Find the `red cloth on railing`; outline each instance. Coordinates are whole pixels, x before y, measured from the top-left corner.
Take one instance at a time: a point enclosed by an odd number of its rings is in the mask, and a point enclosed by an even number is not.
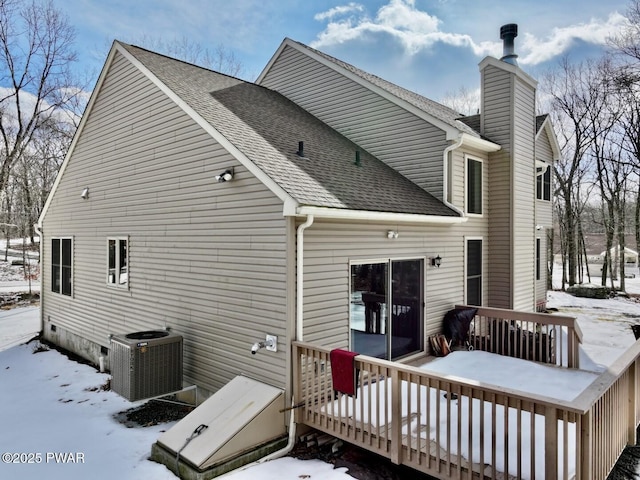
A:
[[[341,349],[335,349],[330,352],[331,369],[333,386],[333,390],[352,396],[356,394],[357,381],[358,373],[355,367],[355,358],[359,353]]]

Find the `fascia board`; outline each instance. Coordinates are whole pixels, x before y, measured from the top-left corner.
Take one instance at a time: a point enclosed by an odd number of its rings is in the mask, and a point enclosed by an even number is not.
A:
[[[561,154],[561,150],[552,124],[548,115],[542,126],[536,134],[535,140],[537,141],[541,134],[545,132],[550,142],[553,154],[553,161],[559,161]]]
[[[281,43],[277,50],[272,56],[257,78],[255,82],[256,84],[260,85],[262,81],[266,76],[277,59],[281,54],[284,49],[287,45],[291,45],[291,46],[295,45],[295,42],[292,42],[287,36]]]
[[[386,212],[368,211],[330,208],[322,207],[302,206],[297,208],[296,212],[297,216],[303,216],[312,215],[316,218],[322,218],[336,220],[355,220],[385,222],[400,223],[432,224],[447,225],[461,224],[467,221],[467,217],[457,216],[444,216],[413,214]]]

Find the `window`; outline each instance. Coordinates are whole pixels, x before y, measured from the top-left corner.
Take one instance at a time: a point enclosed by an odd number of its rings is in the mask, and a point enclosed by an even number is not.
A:
[[[536,280],[540,280],[541,276],[541,239],[536,237]]]
[[[537,199],[549,201],[551,200],[551,167],[547,165],[546,169],[538,167],[537,171],[536,186],[536,195]]]
[[[128,238],[108,238],[108,262],[107,283],[108,285],[123,288],[128,288]]]
[[[467,240],[467,254],[466,277],[466,282],[467,290],[466,294],[467,298],[466,303],[469,305],[476,305],[478,306],[482,304],[482,240]]]
[[[52,252],[51,256],[52,292],[58,293],[63,295],[72,296],[72,269],[73,243],[71,238],[52,238],[51,245]]]
[[[466,209],[468,214],[482,214],[482,162],[479,160],[467,157],[467,202]]]
[[[390,360],[423,350],[423,281],[424,261],[418,258],[408,260],[391,260],[351,265],[350,316],[351,349],[362,354]]]

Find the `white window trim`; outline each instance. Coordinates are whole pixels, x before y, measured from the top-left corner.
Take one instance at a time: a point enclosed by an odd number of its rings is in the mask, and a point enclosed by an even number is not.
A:
[[[111,236],[106,239],[106,284],[108,288],[113,288],[121,290],[129,290],[129,285],[130,272],[129,257],[130,245],[129,236]],[[127,271],[127,281],[123,284],[116,282],[111,283],[109,280],[109,241],[116,241],[116,268],[119,269],[120,261],[119,262],[120,251],[118,241],[126,241],[127,247],[126,259]]]
[[[551,164],[541,161],[536,161],[536,200],[538,201],[551,202],[553,195],[552,191],[553,189],[552,183],[553,181],[551,169]],[[550,188],[549,200],[544,198],[544,176],[549,170],[550,174]],[[540,177],[542,184],[542,193],[541,197],[538,197],[537,192],[537,182]]]
[[[74,252],[74,244],[75,244],[73,236],[54,236],[49,240],[60,240],[60,280],[60,292],[53,291],[53,285],[51,285],[49,289],[51,293],[58,295],[62,297],[70,298],[74,298],[75,289],[74,286],[75,273],[74,270],[75,257]],[[70,286],[71,290],[70,295],[62,294],[62,240],[71,240],[71,284]],[[53,254],[50,263],[51,270],[53,267],[52,261],[53,259]]]
[[[464,170],[465,174],[464,183],[464,206],[465,214],[470,217],[477,217],[479,218],[484,216],[485,206],[484,208],[485,196],[484,192],[485,188],[485,168],[483,159],[469,154],[464,154]],[[480,201],[481,213],[477,213],[469,212],[469,193],[468,189],[469,173],[469,160],[475,161],[481,163],[481,184],[480,193],[481,197]]]

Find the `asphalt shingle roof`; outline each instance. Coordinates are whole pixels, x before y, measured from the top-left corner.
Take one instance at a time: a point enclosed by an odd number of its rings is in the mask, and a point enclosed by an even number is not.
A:
[[[367,152],[280,94],[269,89],[126,44],[120,44],[179,97],[278,184],[301,205],[356,210],[459,217],[459,214],[377,158]],[[305,157],[301,158],[296,154],[299,140],[304,142]],[[356,149],[360,151],[361,167],[355,164]]]

